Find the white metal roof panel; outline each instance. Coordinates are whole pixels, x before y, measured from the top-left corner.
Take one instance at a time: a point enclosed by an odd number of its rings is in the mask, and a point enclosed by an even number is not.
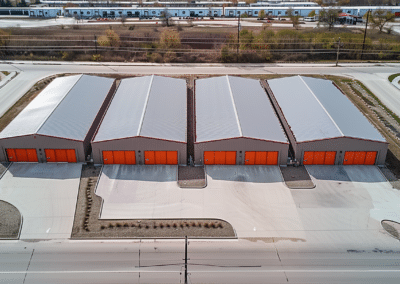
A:
[[[258,80],[229,76],[228,78],[235,104],[243,137],[257,138],[258,139],[288,143],[286,136],[275,112],[267,95]]]
[[[238,137],[241,137],[241,132],[235,108],[233,103],[233,99],[230,92],[230,87],[228,83],[227,77],[223,76],[196,80],[196,133],[196,142],[200,142]]]
[[[84,140],[91,126],[112,86],[114,79],[94,76],[83,75],[69,92],[47,120],[42,126],[37,133],[43,135],[59,137],[82,141]]]
[[[196,122],[197,142],[211,141],[230,138],[243,137],[288,143],[287,139],[267,95],[261,86],[258,80],[227,76],[196,80]]]
[[[72,76],[56,78],[30,103],[26,107],[0,134],[0,138],[5,138],[35,134],[52,113],[55,109],[81,77],[83,75],[75,75],[77,76]]]
[[[298,142],[326,139],[345,136],[350,137],[381,141],[385,141],[379,133],[347,98],[328,80],[310,78],[299,76],[268,80],[268,83],[279,105],[282,110],[289,125]]]
[[[140,132],[140,136],[176,141],[182,142],[186,142],[187,124],[187,97],[186,80],[182,79],[171,78],[158,76],[154,76],[152,83],[143,121],[142,127]]]
[[[141,136],[182,142],[186,142],[186,81],[183,79],[178,79],[156,76],[146,76],[121,80],[120,85],[99,128],[93,142],[95,142],[118,139]]]
[[[143,77],[131,78],[121,80],[118,88],[106,113],[95,137],[93,142],[133,137],[138,136],[141,124],[141,119],[144,113],[147,102],[148,94],[152,78],[152,76],[147,76]]]

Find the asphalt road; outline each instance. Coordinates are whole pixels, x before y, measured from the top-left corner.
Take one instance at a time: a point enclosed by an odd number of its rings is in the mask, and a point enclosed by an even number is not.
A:
[[[342,64],[336,68],[333,64],[225,64],[158,64],[136,63],[94,63],[90,62],[86,63],[74,62],[46,62],[15,61],[0,63],[0,71],[16,71],[21,73],[16,78],[0,89],[0,115],[2,115],[41,78],[54,74],[63,73],[118,73],[143,75],[148,74],[217,74],[221,75],[226,74],[303,74],[343,75],[355,78],[361,81],[369,88],[391,109],[400,116],[400,90],[397,89],[384,78],[391,74],[399,72],[400,64],[396,63],[370,64],[366,63],[356,64]]]
[[[345,247],[340,251],[318,250],[289,249],[279,243],[251,242],[247,240],[231,241],[211,241],[189,240],[188,253],[189,283],[360,283],[397,283],[400,276],[399,260],[400,250],[370,249],[353,249]],[[0,243],[0,283],[23,283],[28,284],[41,283],[184,283],[184,240],[149,241],[115,241],[93,242],[82,241],[26,243],[22,242],[8,244]]]

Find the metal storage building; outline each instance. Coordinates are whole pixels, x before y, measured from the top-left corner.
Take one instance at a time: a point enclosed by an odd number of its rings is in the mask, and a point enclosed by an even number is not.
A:
[[[152,76],[123,79],[120,84],[92,142],[93,159],[95,163],[117,164],[186,164],[186,157],[187,115],[186,111],[187,93],[186,80],[157,76]]]
[[[302,164],[364,164],[371,165],[376,164],[380,165],[384,164],[388,147],[388,144],[383,137],[369,122],[344,94],[329,80],[298,76],[268,80],[266,86],[267,90],[284,126],[292,146],[296,160]]]
[[[195,80],[195,85],[196,137],[194,146],[195,164],[232,164],[255,165],[273,165],[286,164],[289,144],[282,127],[267,95],[258,80],[227,76]]]
[[[115,89],[115,79],[84,75],[75,75],[55,79],[22,111],[0,134],[0,160],[12,162],[84,162],[90,148],[90,141]]]

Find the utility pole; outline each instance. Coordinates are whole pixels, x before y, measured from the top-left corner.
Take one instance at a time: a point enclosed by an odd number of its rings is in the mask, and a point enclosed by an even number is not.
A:
[[[237,62],[238,64],[239,56],[239,51],[240,35],[240,12],[241,11],[237,12],[238,19],[238,23],[237,38]]]
[[[97,37],[98,36],[94,35],[95,49],[96,54],[98,54],[97,49]]]
[[[336,66],[338,66],[339,55],[340,51],[340,47],[341,41],[340,43],[340,38],[339,36],[338,42],[337,53]]]
[[[363,57],[363,53],[365,45],[366,36],[367,32],[367,28],[369,16],[371,10],[368,10],[367,13],[366,23],[365,27],[364,36],[361,55],[360,58],[361,61]]]
[[[187,262],[188,258],[187,260],[187,247],[188,243],[187,236],[185,236],[185,282],[183,283],[188,284],[188,277]]]

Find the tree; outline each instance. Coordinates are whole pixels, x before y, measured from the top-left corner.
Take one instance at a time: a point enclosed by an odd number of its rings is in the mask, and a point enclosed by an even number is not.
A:
[[[161,34],[159,44],[162,49],[175,49],[180,48],[181,44],[180,35],[177,31],[171,30],[164,30]]]
[[[112,47],[117,48],[120,46],[120,38],[118,34],[113,30],[112,29],[108,29],[107,31],[106,29],[106,34],[101,36],[98,38],[98,42],[100,46],[108,46]]]
[[[312,10],[308,15],[308,17],[314,17],[316,14],[315,10]]]
[[[1,55],[2,53],[1,49],[2,51],[3,49],[5,53],[5,48],[9,43],[10,41],[10,33],[7,32],[3,30],[0,30],[0,47],[4,47],[4,48],[0,48],[0,53]]]
[[[292,22],[294,28],[297,30],[299,27],[300,22],[299,21],[299,16],[295,15],[295,14],[292,8],[289,8],[287,11],[288,16]]]
[[[171,16],[172,16],[170,12],[166,9],[163,9],[165,10],[161,12],[160,17],[162,21],[162,23],[164,26],[168,26],[172,25]]]
[[[265,11],[264,10],[260,10],[259,15],[259,17],[262,21],[265,17]]]
[[[379,29],[379,32],[382,32],[385,25],[390,22],[393,22],[395,18],[395,14],[394,14],[387,10],[383,10],[380,9],[373,11],[370,18],[370,22],[372,26]]]
[[[327,26],[330,31],[334,26],[335,22],[336,23],[340,10],[332,8],[327,8],[329,9],[322,9],[320,12],[319,17],[318,26],[322,25]]]

